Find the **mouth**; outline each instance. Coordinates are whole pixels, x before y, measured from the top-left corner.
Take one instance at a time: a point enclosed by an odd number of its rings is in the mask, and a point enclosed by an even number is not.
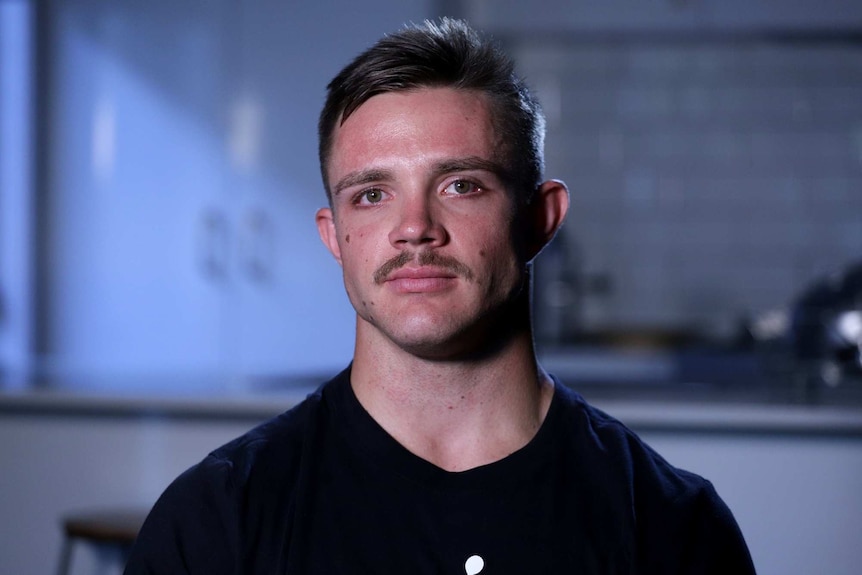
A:
[[[443,291],[452,288],[459,276],[452,271],[444,268],[430,267],[421,267],[417,268],[402,268],[388,275],[382,284],[400,293],[427,293]]]
[[[426,266],[417,268],[402,268],[391,273],[385,280],[386,282],[404,280],[416,280],[440,278],[443,279],[453,279],[459,276],[451,270]]]
[[[473,275],[471,270],[455,258],[433,252],[422,252],[418,254],[403,252],[382,265],[374,275],[375,283],[393,290],[397,293],[431,293],[445,291],[451,289],[457,285],[459,279],[472,280]]]

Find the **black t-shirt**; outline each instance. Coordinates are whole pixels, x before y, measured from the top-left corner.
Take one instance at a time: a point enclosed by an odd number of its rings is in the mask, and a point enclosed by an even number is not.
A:
[[[531,443],[500,461],[462,472],[447,472],[409,452],[388,435],[359,404],[349,384],[349,368],[297,406],[220,448],[175,480],[156,503],[135,544],[125,574],[398,574],[498,575],[503,574],[745,574],[754,572],[746,545],[730,512],[706,479],[672,467],[621,423],[589,405],[558,381],[545,421]]]

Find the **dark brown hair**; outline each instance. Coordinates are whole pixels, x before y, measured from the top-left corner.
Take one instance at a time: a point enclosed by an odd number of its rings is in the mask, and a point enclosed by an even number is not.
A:
[[[373,96],[381,93],[403,91],[425,87],[449,87],[482,92],[489,97],[497,140],[505,145],[500,158],[508,173],[504,175],[519,197],[528,202],[541,180],[543,167],[544,118],[539,105],[524,83],[514,72],[514,63],[496,44],[485,38],[462,21],[445,18],[438,21],[407,27],[394,34],[385,36],[346,66],[328,85],[327,97],[318,124],[320,166],[327,195],[331,202],[331,191],[326,177],[335,127],[346,120],[356,109]]]

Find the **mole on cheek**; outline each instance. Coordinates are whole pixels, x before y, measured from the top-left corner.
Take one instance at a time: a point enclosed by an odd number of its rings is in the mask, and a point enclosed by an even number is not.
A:
[[[481,257],[485,257],[486,255],[486,251],[484,250],[480,250],[479,254]]]
[[[350,243],[350,234],[347,234],[345,237],[345,241],[346,243]]]

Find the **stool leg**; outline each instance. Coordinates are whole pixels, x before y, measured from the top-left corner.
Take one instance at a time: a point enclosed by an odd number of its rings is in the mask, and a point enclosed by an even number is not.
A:
[[[64,537],[61,552],[58,569],[58,575],[68,575],[73,548],[73,543],[72,539],[68,537]]]
[[[96,544],[91,546],[96,560],[96,575],[114,575],[121,574],[125,566],[123,562],[122,548],[118,547],[113,544]]]

